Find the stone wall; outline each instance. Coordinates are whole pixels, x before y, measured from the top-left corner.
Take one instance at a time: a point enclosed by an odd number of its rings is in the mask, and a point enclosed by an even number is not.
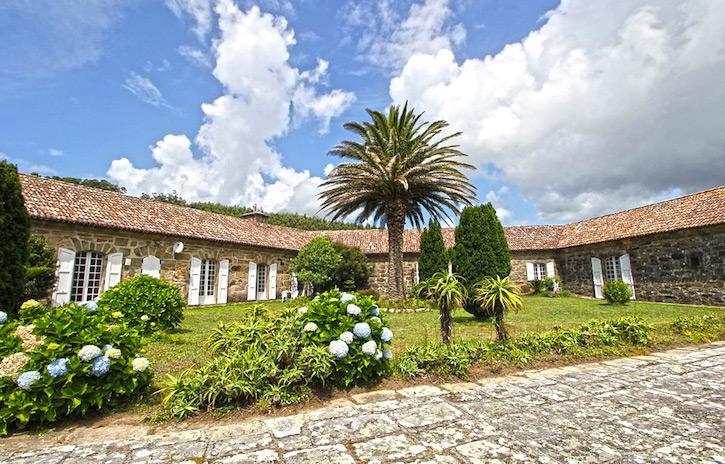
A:
[[[181,290],[183,299],[187,298],[191,258],[219,260],[226,259],[230,261],[228,288],[228,302],[247,301],[247,287],[249,262],[272,264],[277,262],[277,298],[281,298],[281,291],[290,290],[291,278],[288,270],[291,258],[297,253],[292,251],[274,250],[198,240],[83,226],[47,222],[33,221],[32,233],[45,237],[50,247],[57,251],[61,247],[76,251],[97,251],[106,255],[119,252],[123,254],[122,280],[141,274],[142,260],[145,256],[152,255],[161,260],[161,278],[172,283]],[[182,253],[174,254],[172,248],[176,241],[184,242],[184,249]],[[105,275],[105,260],[102,271]],[[104,282],[104,274],[100,281]]]
[[[637,299],[653,301],[725,306],[725,225],[704,228],[681,231],[565,249],[558,252],[558,261],[565,288],[579,294],[593,296],[591,256],[602,258],[629,254]]]
[[[554,262],[556,275],[561,274],[555,260],[556,250],[545,250],[541,251],[533,250],[531,251],[511,251],[511,272],[509,280],[517,285],[524,291],[529,291],[526,264],[527,262],[536,263],[543,263]]]
[[[388,254],[384,255],[368,255],[368,259],[371,267],[371,273],[369,281],[369,287],[379,292],[384,296],[386,289],[388,266]],[[403,265],[405,288],[406,292],[412,288],[415,283],[416,275],[417,254],[409,253],[405,253],[403,260]]]

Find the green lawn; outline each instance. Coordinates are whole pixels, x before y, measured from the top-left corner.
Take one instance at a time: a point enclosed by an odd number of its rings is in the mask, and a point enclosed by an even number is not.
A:
[[[564,327],[573,326],[589,320],[625,316],[639,316],[656,326],[663,327],[679,317],[701,316],[705,314],[722,313],[725,309],[638,302],[633,302],[624,306],[610,306],[600,301],[575,297],[555,298],[524,296],[524,310],[518,313],[509,315],[507,321],[511,335],[552,329],[556,326]],[[255,303],[242,303],[216,307],[189,308],[185,312],[185,320],[180,328],[151,342],[147,348],[147,353],[157,376],[167,373],[177,373],[185,368],[205,363],[211,356],[203,343],[219,322],[233,321],[243,317],[249,317],[249,311]],[[432,311],[424,313],[386,315],[397,338],[393,342],[394,351],[400,352],[410,345],[439,340],[438,312]],[[482,338],[492,339],[495,334],[490,322],[476,320],[463,310],[454,313],[454,337],[459,339]],[[271,302],[264,305],[271,311],[277,311],[285,306],[279,302]],[[665,344],[675,341],[658,332],[655,341]]]

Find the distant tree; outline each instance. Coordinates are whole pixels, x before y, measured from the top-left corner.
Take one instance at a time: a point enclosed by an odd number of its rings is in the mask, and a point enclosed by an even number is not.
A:
[[[371,271],[367,257],[359,248],[349,246],[339,243],[335,243],[335,247],[341,255],[342,260],[335,272],[334,285],[343,290],[358,290],[368,288],[368,282]]]
[[[439,272],[447,272],[449,259],[442,233],[440,223],[435,219],[431,217],[428,227],[422,231],[420,239],[420,253],[418,262],[419,276],[420,280],[427,280],[435,274]]]
[[[24,292],[23,300],[32,299],[43,299],[48,297],[49,292],[53,286],[55,281],[55,270],[56,262],[54,250],[48,247],[44,238],[36,235],[32,235],[29,240],[28,244],[29,248],[29,256],[26,269]]]
[[[120,193],[126,193],[126,189],[105,179],[84,179],[72,177],[68,177],[52,176],[51,179],[58,180],[88,187]]]
[[[0,309],[15,314],[22,301],[25,279],[25,268],[28,258],[28,242],[30,234],[30,219],[25,207],[19,178],[16,166],[5,161],[0,161]]]
[[[153,194],[142,193],[141,198],[150,199],[154,200],[173,204],[186,207],[187,203],[175,190],[169,193],[151,193]]]
[[[324,290],[330,286],[335,277],[335,273],[341,263],[343,258],[331,239],[323,236],[324,237],[317,237],[308,242],[291,261],[290,271],[295,273],[299,282],[303,283],[307,288],[311,283],[317,291]]]
[[[503,228],[497,217],[495,209],[490,203],[478,206],[465,207],[461,215],[459,224],[455,230],[455,244],[451,251],[451,259],[454,272],[461,276],[471,285],[488,277],[496,277],[505,278],[510,274],[511,268],[510,255]],[[463,308],[478,317],[484,317],[489,315],[470,297]],[[474,294],[469,287],[469,295]]]

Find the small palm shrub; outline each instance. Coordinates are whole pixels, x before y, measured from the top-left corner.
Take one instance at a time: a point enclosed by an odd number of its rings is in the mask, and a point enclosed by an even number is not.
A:
[[[543,293],[546,287],[545,284],[544,280],[530,280],[532,281],[528,281],[528,285],[531,290],[532,290],[532,294],[537,295]]]
[[[627,284],[621,280],[613,280],[605,283],[603,290],[605,298],[609,304],[625,304],[629,302],[633,294],[631,290]]]
[[[28,302],[22,307],[16,320],[9,322],[0,320],[0,435],[5,435],[10,431],[32,424],[52,423],[66,416],[82,416],[92,410],[106,409],[121,401],[130,399],[145,389],[149,383],[151,375],[146,358],[142,357],[142,336],[122,324],[107,324],[101,315],[86,307],[72,304],[61,307],[46,308],[36,302]]]
[[[553,276],[547,277],[542,281],[545,289],[549,292],[558,292],[561,288],[561,280],[559,276]]]
[[[508,337],[504,321],[504,313],[510,311],[518,311],[523,305],[523,301],[519,295],[519,291],[517,286],[508,281],[508,277],[502,279],[497,276],[493,278],[486,278],[482,280],[474,286],[474,301],[481,306],[484,311],[488,311],[494,314],[498,341],[505,341]]]
[[[457,275],[444,272],[440,272],[435,274],[429,279],[415,287],[420,296],[429,300],[440,309],[441,338],[444,344],[450,344],[452,328],[452,311],[457,308],[463,306],[467,299],[468,293],[461,277]]]
[[[105,292],[98,301],[98,308],[112,319],[120,319],[132,327],[144,332],[159,330],[167,330],[177,327],[183,319],[183,310],[185,305],[178,288],[167,282],[150,276],[141,275],[122,282]]]

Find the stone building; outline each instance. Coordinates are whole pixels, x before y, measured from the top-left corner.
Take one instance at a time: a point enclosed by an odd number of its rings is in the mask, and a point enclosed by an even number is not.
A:
[[[24,195],[34,234],[43,235],[58,254],[57,282],[51,299],[55,304],[96,298],[106,289],[129,277],[145,273],[166,280],[179,287],[190,305],[218,304],[236,301],[268,300],[297,295],[297,281],[288,268],[298,250],[316,236],[326,235],[339,242],[362,249],[372,264],[371,288],[384,289],[387,272],[387,231],[378,229],[330,231],[308,231],[269,225],[264,214],[257,212],[237,218],[27,175],[20,175]],[[579,294],[601,298],[605,281],[620,278],[629,284],[637,299],[725,306],[725,186],[667,201],[570,224],[561,225],[505,227],[512,258],[511,280],[520,284],[550,276],[560,276],[566,288]],[[404,268],[408,288],[416,282],[420,232],[409,228],[404,236]],[[448,247],[454,244],[453,229],[444,229],[444,238]]]

